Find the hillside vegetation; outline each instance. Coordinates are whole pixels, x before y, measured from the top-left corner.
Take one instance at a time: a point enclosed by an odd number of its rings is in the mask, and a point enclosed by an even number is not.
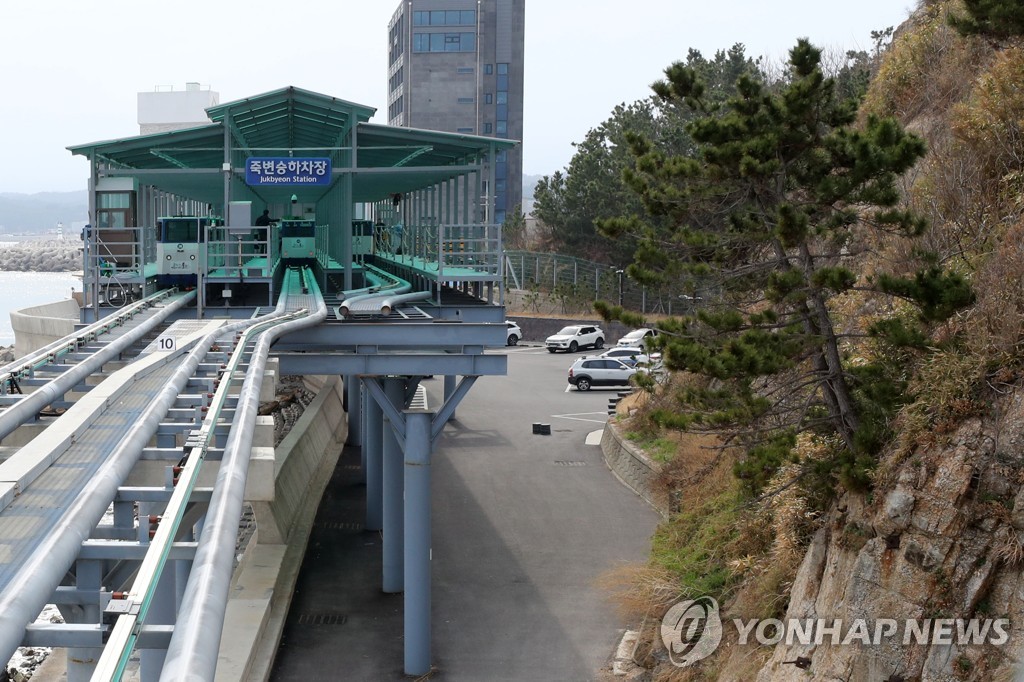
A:
[[[678,370],[669,386],[652,386],[643,407],[619,425],[636,442],[665,442],[665,429],[689,433],[663,474],[681,507],[655,536],[650,565],[629,569],[620,583],[623,607],[645,628],[635,658],[659,680],[956,679],[990,680],[1010,676],[1023,640],[1017,629],[1006,644],[922,645],[739,645],[729,632],[716,654],[688,668],[672,665],[656,625],[676,599],[713,596],[724,607],[723,618],[1008,618],[1016,626],[1024,617],[1018,586],[1024,561],[1024,389],[1024,88],[1024,13],[1016,2],[947,0],[923,3],[868,63],[870,78],[850,122],[818,105],[814,127],[788,123],[812,89],[823,87],[798,45],[788,76],[749,78],[718,107],[701,104],[708,92],[685,63],[669,70],[655,92],[665,104],[709,113],[684,125],[694,149],[624,135],[634,153],[620,167],[643,209],[617,220],[595,221],[607,235],[632,235],[639,247],[630,274],[639,280],[700,289],[709,309],[693,318],[658,321],[667,365]],[[604,316],[639,325],[643,318],[603,305]],[[539,191],[538,202],[552,198],[550,182]],[[890,161],[891,181],[876,171]],[[841,69],[830,86],[839,94]],[[822,139],[818,150],[803,140]]]

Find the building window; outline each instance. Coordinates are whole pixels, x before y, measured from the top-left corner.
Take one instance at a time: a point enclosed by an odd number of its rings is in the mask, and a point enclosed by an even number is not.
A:
[[[403,69],[405,67],[400,67],[390,79],[389,84],[389,92],[393,91],[397,89],[403,84],[404,80],[404,76]]]
[[[486,121],[483,125],[483,130],[484,134],[490,134],[493,132],[492,123]]]
[[[476,22],[476,14],[475,10],[437,10],[435,11],[419,11],[413,12],[413,25],[418,26],[473,26]]]
[[[475,72],[474,71],[473,67],[458,67],[457,69],[457,73],[462,74],[472,74]]]
[[[508,94],[507,91],[498,91],[497,94],[497,104],[502,105],[507,103],[507,98]]]
[[[489,105],[493,103],[493,95],[490,93],[485,93],[484,102],[485,104]]]
[[[474,128],[472,127],[459,127],[461,128],[457,128],[457,132],[460,133],[468,133],[472,134],[474,132]]]
[[[485,64],[484,67],[484,71],[485,75],[492,75],[493,73],[493,64]]]
[[[459,104],[471,104],[475,101],[473,97],[458,97],[457,100]]]
[[[97,226],[101,228],[116,228],[135,227],[135,191],[101,191],[96,193],[97,211]]]
[[[508,71],[509,63],[497,63],[497,71],[499,75],[507,75]]]
[[[507,135],[507,121],[496,121],[496,131],[498,135]]]
[[[468,32],[464,33],[413,33],[413,52],[475,52],[475,33]]]
[[[499,91],[508,91],[508,75],[497,75],[497,85],[496,89]]]

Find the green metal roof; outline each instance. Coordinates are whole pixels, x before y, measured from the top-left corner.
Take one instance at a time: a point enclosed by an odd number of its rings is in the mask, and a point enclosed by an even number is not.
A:
[[[142,181],[180,195],[218,204],[223,196],[222,166],[225,123],[231,132],[232,162],[239,169],[247,156],[330,156],[336,169],[350,167],[350,134],[355,127],[357,168],[367,171],[353,176],[353,202],[375,201],[440,182],[463,173],[465,165],[491,150],[509,149],[519,143],[514,140],[369,124],[376,109],[294,87],[288,87],[206,109],[213,123],[175,131],[115,139],[68,147],[71,153],[104,160],[126,169],[137,170]],[[290,186],[251,188],[266,201],[283,201],[295,190]],[[321,195],[330,188],[320,188]]]

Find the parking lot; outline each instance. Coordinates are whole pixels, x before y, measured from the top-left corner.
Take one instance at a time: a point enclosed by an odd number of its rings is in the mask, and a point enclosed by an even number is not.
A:
[[[595,580],[606,571],[625,562],[645,562],[658,515],[609,472],[597,445],[589,445],[606,422],[607,399],[618,389],[567,390],[566,369],[579,354],[550,354],[541,346],[523,346],[501,350],[509,355],[508,376],[480,378],[447,426],[433,457],[433,659],[442,680],[597,680],[626,627]],[[345,463],[358,462],[358,450],[348,449],[321,506],[273,676],[275,680],[336,679],[342,670],[346,680],[402,679],[402,598],[380,594],[380,537],[356,529],[362,518],[363,489]],[[306,615],[326,610],[345,614],[344,626],[308,628]],[[443,383],[440,377],[425,381],[432,409],[440,404]],[[551,424],[551,435],[534,435],[531,427],[536,421]]]

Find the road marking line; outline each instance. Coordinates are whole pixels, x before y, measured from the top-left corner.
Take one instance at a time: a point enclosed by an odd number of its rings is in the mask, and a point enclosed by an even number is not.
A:
[[[579,413],[560,415],[552,415],[552,419],[557,418],[571,420],[589,422],[605,424],[607,420],[607,416],[602,412],[593,412],[589,413]],[[588,419],[580,418],[584,415],[605,415],[605,419]]]

